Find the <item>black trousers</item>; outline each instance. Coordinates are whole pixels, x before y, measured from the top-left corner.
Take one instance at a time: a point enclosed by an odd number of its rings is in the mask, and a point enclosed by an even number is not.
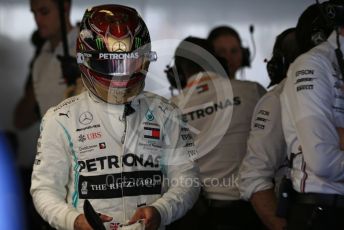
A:
[[[344,230],[344,208],[332,207],[317,205],[297,203],[293,203],[289,212],[287,219],[287,229],[290,230]]]
[[[210,202],[201,197],[194,206],[185,216],[168,226],[166,230],[187,230],[191,229],[210,230],[260,230],[265,228],[249,202],[241,200],[231,202],[227,205],[221,206],[213,205],[211,201]]]

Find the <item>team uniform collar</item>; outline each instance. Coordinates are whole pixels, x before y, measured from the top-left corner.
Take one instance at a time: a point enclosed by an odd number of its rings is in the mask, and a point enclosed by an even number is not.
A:
[[[327,41],[328,41],[331,46],[335,49],[337,49],[338,48],[337,43],[337,36],[336,31],[333,31],[329,37]],[[341,50],[344,54],[344,37],[343,35],[339,35],[339,39],[341,48]]]

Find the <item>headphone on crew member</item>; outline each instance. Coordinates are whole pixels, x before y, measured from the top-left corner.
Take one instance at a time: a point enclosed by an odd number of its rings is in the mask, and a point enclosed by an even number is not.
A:
[[[271,81],[268,87],[268,88],[282,81],[285,77],[290,64],[294,61],[298,54],[298,49],[296,43],[296,41],[293,42],[296,44],[290,44],[288,48],[288,50],[283,49],[283,46],[285,46],[285,42],[286,37],[292,33],[295,33],[296,29],[294,28],[289,28],[281,33],[281,34],[277,36],[276,41],[273,48],[273,54],[270,60],[269,61],[265,60],[267,63],[266,67],[267,69],[268,74]]]
[[[328,36],[327,35],[329,28],[331,33],[333,29],[334,29],[339,26],[344,26],[344,1],[340,0],[331,0],[321,3],[320,4],[318,0],[316,0],[316,3],[320,11],[320,16],[317,17],[312,23],[311,29],[312,27],[313,29],[311,39],[314,45],[317,45],[326,40]]]
[[[242,46],[242,41],[240,36],[238,32],[233,28],[229,26],[223,25],[225,26],[219,26],[211,30],[208,36],[208,40],[211,44],[217,38],[224,35],[229,35],[234,37],[238,40],[242,54],[242,58],[241,67],[250,67],[251,65],[251,61],[252,59],[250,49],[247,47]],[[249,30],[252,37],[254,30],[254,29],[253,25],[250,25],[250,26]]]
[[[310,29],[312,29],[311,36],[311,40],[314,46],[315,46],[326,40],[331,32],[339,26],[344,26],[344,0],[331,0],[320,3],[316,0],[316,4],[320,12],[320,13],[311,23]]]
[[[298,20],[296,27],[296,38],[300,49],[300,53],[304,53],[308,51],[326,40],[333,30],[333,26],[330,26],[325,16],[321,13],[323,8],[328,2],[318,4],[314,4],[308,7],[301,15]]]
[[[251,67],[251,54],[249,48],[245,47],[241,47],[242,53],[243,51],[242,67]]]
[[[316,2],[319,8],[320,12],[322,16],[325,20],[327,24],[332,30],[336,30],[337,36],[337,47],[335,50],[336,57],[337,59],[341,74],[340,79],[343,80],[344,74],[344,65],[343,54],[340,48],[341,45],[339,40],[339,36],[338,27],[343,27],[344,25],[344,1],[342,0],[330,0],[327,2],[320,3],[316,0]]]
[[[170,88],[172,95],[173,89],[177,89],[179,90],[183,89],[186,85],[187,84],[187,80],[185,76],[182,72],[180,68],[177,68],[176,58],[173,58],[170,64],[166,66],[165,70],[164,71],[168,80],[170,84]]]
[[[229,76],[229,71],[227,61],[215,54],[215,52],[209,41],[198,37],[188,36],[178,45],[175,51],[174,56],[170,64],[166,66],[166,68],[164,71],[168,80],[170,84],[170,90],[173,97],[173,89],[180,91],[186,87],[188,78],[185,68],[191,70],[191,72],[204,71],[212,71],[219,72],[208,64],[208,60],[205,60],[200,54],[198,50],[202,51],[203,50],[213,56],[218,62],[226,73]],[[225,74],[220,71],[219,74]]]
[[[316,0],[317,4],[320,8],[321,13],[325,18],[325,19],[329,25],[333,27],[344,26],[344,1],[342,0],[330,0],[326,2],[321,3],[320,4],[318,0]]]

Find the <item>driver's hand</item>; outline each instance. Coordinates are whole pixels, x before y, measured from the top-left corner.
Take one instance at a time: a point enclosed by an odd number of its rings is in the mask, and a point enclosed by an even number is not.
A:
[[[129,222],[129,224],[133,224],[134,223],[141,219],[143,219],[145,226],[145,230],[155,230],[159,228],[161,220],[161,218],[160,214],[156,208],[151,206],[148,206],[144,207],[138,208],[134,214]]]
[[[85,215],[84,214],[80,214],[76,219],[74,223],[74,230],[93,230],[93,229],[89,224],[86,219]],[[101,214],[100,217],[103,222],[109,222],[114,218]]]

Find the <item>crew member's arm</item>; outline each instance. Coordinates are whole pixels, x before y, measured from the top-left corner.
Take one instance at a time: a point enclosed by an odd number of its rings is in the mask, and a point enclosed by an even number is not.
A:
[[[280,103],[278,95],[273,94],[270,92],[264,96],[258,103],[252,116],[251,129],[250,135],[248,141],[247,153],[243,160],[242,164],[239,171],[239,187],[241,195],[245,200],[250,200],[260,218],[269,229],[282,229],[286,224],[284,219],[275,216],[277,204],[276,194],[274,191],[274,185],[273,180],[277,171],[283,164],[286,158],[286,146],[282,129]]]
[[[256,212],[264,224],[268,229],[275,230],[282,230],[285,228],[286,224],[286,220],[282,218],[276,216],[277,202],[276,194],[273,188],[269,189],[268,189],[255,192],[252,194],[250,201]]]
[[[327,181],[339,182],[344,180],[344,153],[340,148],[340,141],[338,132],[336,127],[341,127],[341,117],[336,117],[335,110],[344,110],[340,103],[334,104],[334,100],[343,100],[334,96],[334,87],[329,78],[335,77],[330,75],[334,75],[331,64],[319,61],[314,57],[306,56],[309,58],[301,60],[297,63],[291,76],[293,79],[293,87],[288,88],[285,95],[289,98],[292,119],[295,121],[297,135],[302,147],[302,153],[308,168],[313,172],[316,176],[326,178]]]
[[[29,127],[40,119],[40,117],[38,105],[35,97],[34,92],[32,81],[32,77],[29,77],[28,81],[26,85],[24,94],[21,98],[19,102],[17,104],[14,113],[14,126],[19,129],[24,129]]]
[[[38,139],[37,146],[37,153],[32,175],[31,194],[37,211],[50,225],[58,229],[74,229],[74,220],[81,214],[72,205],[66,203],[67,187],[66,189],[69,179],[69,174],[72,164],[70,157],[72,154],[69,150],[67,142],[68,132],[52,115],[53,112],[51,108],[46,114],[42,121],[40,138]]]

